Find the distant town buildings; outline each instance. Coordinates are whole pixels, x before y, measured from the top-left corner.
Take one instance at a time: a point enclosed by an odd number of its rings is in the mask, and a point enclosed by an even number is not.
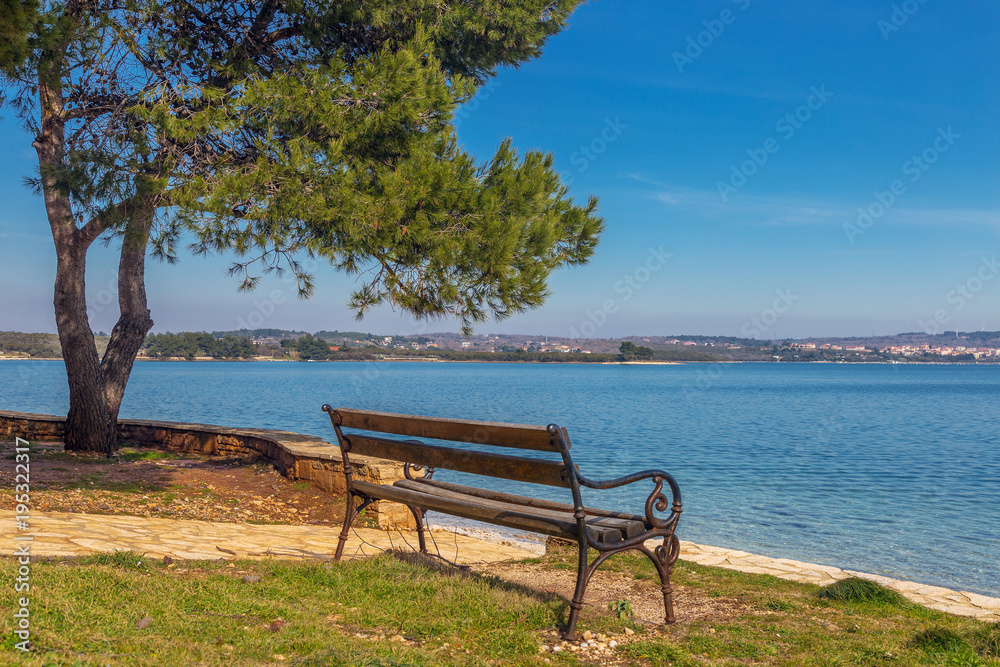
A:
[[[950,346],[938,346],[927,344],[920,345],[894,345],[881,348],[881,351],[895,355],[908,357],[928,355],[945,356],[959,356],[972,355],[977,359],[995,357],[1000,357],[1000,349],[984,347]],[[791,349],[808,350],[840,350],[852,352],[871,352],[871,348],[860,346],[842,346],[830,344],[818,345],[814,343],[790,343],[786,346]]]

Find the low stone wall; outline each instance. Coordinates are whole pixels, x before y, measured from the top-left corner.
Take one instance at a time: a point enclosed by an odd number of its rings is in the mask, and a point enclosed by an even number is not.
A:
[[[269,460],[282,475],[291,480],[305,480],[327,493],[346,496],[346,489],[340,448],[317,437],[284,431],[261,429],[240,429],[210,425],[147,420],[119,419],[119,437],[122,442],[172,451],[227,456],[258,456]],[[29,441],[56,442],[63,440],[65,417],[0,410],[0,440],[13,440],[16,436]],[[378,484],[390,484],[403,478],[403,465],[394,461],[356,455],[351,457],[355,479]],[[404,505],[377,501],[367,511],[380,528],[415,528],[413,516]]]

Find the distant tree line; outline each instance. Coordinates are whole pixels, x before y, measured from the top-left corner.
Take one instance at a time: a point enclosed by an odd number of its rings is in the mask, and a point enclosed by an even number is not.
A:
[[[61,358],[62,354],[57,335],[53,334],[10,332],[0,332],[0,352],[10,355],[26,355],[32,357]]]
[[[678,340],[692,342],[705,345],[712,343],[717,345],[722,344],[728,344],[746,347],[767,347],[772,345],[772,341],[765,339],[756,339],[725,336],[685,335],[680,335],[672,337]]]
[[[785,362],[843,362],[847,363],[882,362],[900,362],[907,363],[918,362],[941,363],[972,362],[983,363],[987,360],[977,360],[974,354],[948,355],[940,355],[928,353],[909,355],[894,354],[888,350],[882,350],[877,347],[869,347],[864,352],[856,351],[825,349],[806,349],[774,346],[771,351],[773,356]]]
[[[239,358],[253,358],[256,354],[256,348],[249,338],[227,335],[219,339],[208,333],[195,333],[191,332],[175,333],[168,333],[148,335],[143,346],[147,356],[154,358],[177,358],[192,359],[196,357],[206,357],[232,359]]]
[[[251,339],[260,338],[274,338],[293,337],[305,334],[305,331],[293,331],[269,328],[263,329],[245,329],[226,331],[214,331],[210,334],[216,338],[223,338],[227,336],[243,337]]]
[[[654,350],[648,347],[638,346],[634,343],[630,341],[626,341],[620,344],[619,355],[622,361],[645,360],[653,360],[654,356]]]
[[[393,356],[404,356],[394,354],[398,352],[407,352],[411,356],[431,356],[449,361],[476,361],[509,362],[571,363],[603,363],[612,362],[617,359],[616,355],[610,354],[593,354],[554,352],[531,352],[520,349],[513,351],[504,351],[496,352],[465,350],[445,350],[429,352],[421,351],[393,350]]]
[[[282,339],[281,344],[281,348],[287,352],[296,351],[300,360],[327,360],[331,359],[332,347],[337,347],[332,345],[322,338],[315,337],[311,334],[306,334],[298,338],[290,338]]]
[[[713,355],[686,349],[680,350],[654,350],[654,360],[659,361],[696,362],[712,362],[729,360],[728,357]]]

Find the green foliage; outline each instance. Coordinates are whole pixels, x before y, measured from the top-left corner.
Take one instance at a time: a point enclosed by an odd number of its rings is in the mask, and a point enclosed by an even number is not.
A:
[[[872,581],[855,577],[851,577],[836,582],[822,589],[819,593],[819,598],[836,601],[873,603],[898,607],[910,604],[901,594]]]
[[[773,611],[777,611],[786,612],[795,609],[794,605],[785,600],[779,600],[770,600],[762,604],[763,608]]]
[[[261,337],[265,337],[282,338],[305,334],[305,331],[293,331],[269,328],[267,329],[256,329],[250,330],[246,329],[225,331],[213,331],[212,334],[215,338],[223,338],[230,335],[239,338],[247,338],[251,339]]]
[[[312,293],[312,277],[302,264],[303,257],[321,257],[363,280],[348,302],[359,317],[376,304],[389,303],[421,318],[453,315],[467,328],[489,317],[504,318],[544,302],[547,278],[554,268],[588,261],[603,227],[595,198],[576,206],[554,170],[552,156],[534,151],[519,155],[506,140],[485,164],[459,148],[452,126],[453,114],[498,67],[515,65],[539,55],[547,38],[561,30],[580,0],[486,0],[474,3],[432,0],[274,3],[266,5],[215,0],[192,4],[175,0],[148,0],[125,4],[79,3],[68,13],[61,2],[44,2],[27,40],[26,64],[5,76],[30,137],[38,135],[38,75],[66,101],[64,146],[34,183],[67,194],[83,226],[121,236],[139,210],[156,212],[150,238],[154,256],[174,262],[183,232],[193,235],[195,253],[232,252],[237,258],[231,268],[245,290],[257,286],[262,273],[292,270],[302,297]]]
[[[297,351],[300,359],[305,360],[325,360],[330,359],[332,354],[331,347],[326,341],[321,338],[315,338],[311,334],[307,334],[297,339],[284,339],[281,343],[282,348]]]
[[[634,343],[630,341],[625,341],[620,344],[619,354],[622,360],[626,361],[637,360],[653,360],[655,351],[648,347],[638,346]]]
[[[120,451],[119,457],[122,462],[147,461],[151,461],[174,460],[180,458],[178,455],[171,452],[150,449],[136,450],[123,448]]]
[[[690,362],[715,362],[728,360],[728,358],[689,350],[655,350],[654,359],[661,361]]]
[[[609,603],[608,608],[616,617],[620,619],[624,617],[634,617],[634,612],[630,602],[626,599],[620,599]]]
[[[636,349],[636,358],[642,360],[652,360],[654,357],[654,352],[651,348],[643,346],[638,346]]]
[[[672,575],[674,586],[693,593],[683,599],[719,601],[707,617],[693,617],[675,626],[634,625],[595,607],[584,608],[580,628],[614,635],[620,642],[609,657],[540,653],[540,645],[553,643],[551,632],[566,622],[567,600],[544,592],[545,575],[558,564],[572,568],[577,555],[573,547],[553,545],[541,558],[528,560],[539,575],[536,590],[468,570],[459,570],[434,559],[400,552],[345,562],[260,560],[182,561],[174,569],[136,553],[118,553],[71,559],[41,559],[32,562],[32,578],[46,593],[32,600],[33,653],[20,657],[24,665],[70,664],[105,665],[117,655],[128,664],[222,665],[239,667],[275,662],[280,654],[295,664],[543,665],[601,661],[612,664],[669,665],[791,665],[810,667],[837,665],[923,665],[939,667],[1000,667],[1000,659],[986,647],[1000,638],[1000,625],[912,606],[901,608],[833,601],[816,605],[816,586],[679,561]],[[596,576],[607,570],[623,573],[626,579],[656,571],[644,554],[627,553],[606,562]],[[19,566],[15,557],[0,558],[0,576],[12,581]],[[658,586],[649,582],[636,583],[635,594],[659,600]],[[10,586],[0,593],[0,604],[13,607],[16,593]],[[620,639],[627,626],[638,632],[629,640]],[[678,599],[680,615],[693,612]],[[149,617],[148,627],[136,628],[136,621]],[[260,578],[252,584],[243,579],[249,574]],[[398,633],[408,641],[391,640]],[[9,641],[0,650],[14,650]]]
[[[619,351],[620,355],[627,358],[632,358],[636,355],[637,347],[633,342],[629,341],[625,341],[621,343]]]
[[[32,561],[32,576],[47,593],[31,599],[33,653],[17,657],[18,664],[131,665],[209,665],[245,667],[279,662],[274,655],[285,655],[290,665],[451,665],[487,664],[539,665],[539,632],[555,627],[561,612],[559,597],[543,598],[520,586],[437,566],[425,559],[391,555],[336,564],[271,560],[228,563],[186,560],[176,569],[169,569],[136,553],[72,559],[69,563]],[[10,580],[16,575],[16,559],[0,559],[0,574]],[[14,590],[0,594],[4,608],[12,608]],[[250,585],[241,579],[250,573],[261,580]],[[136,621],[149,617],[148,627],[136,628]],[[397,633],[412,641],[390,641]],[[272,629],[277,618],[285,627]]]
[[[681,341],[688,341],[700,344],[730,344],[745,347],[757,348],[772,346],[772,341],[763,339],[756,339],[725,336],[683,335],[678,335],[673,337]]]
[[[928,652],[945,651],[953,651],[965,648],[968,648],[968,643],[959,635],[955,632],[945,628],[933,627],[925,630],[919,633],[911,639],[911,644],[915,647],[922,649]]]
[[[148,558],[146,554],[130,551],[113,551],[115,552],[99,553],[80,557],[78,561],[80,565],[96,565],[128,570],[149,570]]]
[[[619,652],[626,656],[648,660],[651,664],[662,665],[674,665],[678,667],[699,664],[684,650],[676,646],[660,641],[643,640],[623,645]]]
[[[984,626],[972,635],[971,642],[977,653],[985,657],[1000,658],[1000,623],[995,622]]]
[[[358,340],[363,341],[372,340],[379,337],[373,334],[353,331],[323,330],[314,333],[315,337],[330,341]],[[396,336],[393,340],[400,340],[408,343],[415,339],[400,336]],[[430,338],[426,340],[430,343]]]
[[[29,49],[28,40],[38,15],[39,0],[0,0],[0,72],[10,73],[16,70],[26,59]]]
[[[181,357],[187,359],[192,359],[197,356],[232,359],[237,358],[252,358],[255,354],[255,345],[247,338],[228,335],[220,339],[211,334],[186,332],[177,334],[168,332],[163,334],[152,334],[147,336],[144,347],[148,356],[155,358]]]
[[[62,354],[58,336],[54,334],[47,334],[12,332],[0,331],[0,354],[17,355],[26,355],[32,357],[60,358]]]

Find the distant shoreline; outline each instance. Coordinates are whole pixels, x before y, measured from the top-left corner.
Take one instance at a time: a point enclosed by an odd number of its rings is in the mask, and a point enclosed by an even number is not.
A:
[[[482,363],[555,365],[632,365],[651,366],[701,364],[774,364],[778,365],[799,364],[856,365],[931,365],[954,366],[958,365],[977,366],[998,365],[998,362],[968,361],[945,362],[941,361],[859,361],[843,362],[824,360],[780,362],[759,360],[667,361],[607,361],[601,362],[569,361],[507,360],[496,360],[480,359],[470,360],[417,358],[365,359],[327,359],[319,360],[218,358],[205,358],[187,359],[175,357],[166,359],[136,358],[135,362],[188,362],[211,363],[215,362],[316,363],[449,363],[459,364]],[[22,357],[0,356],[0,361],[63,361],[63,358],[43,357]]]
[[[257,359],[235,358],[202,358],[188,359],[177,357],[168,358],[137,358],[135,362],[228,362],[321,363],[347,363],[351,362],[368,363],[498,363],[525,364],[562,364],[585,365],[679,365],[689,363],[741,363],[732,361],[628,361],[616,362],[612,361],[600,362],[572,361],[505,360],[496,360],[478,359],[472,360],[413,358],[363,359],[329,359],[313,360],[291,359]],[[0,356],[0,361],[63,361],[63,358],[41,357],[14,357]]]

